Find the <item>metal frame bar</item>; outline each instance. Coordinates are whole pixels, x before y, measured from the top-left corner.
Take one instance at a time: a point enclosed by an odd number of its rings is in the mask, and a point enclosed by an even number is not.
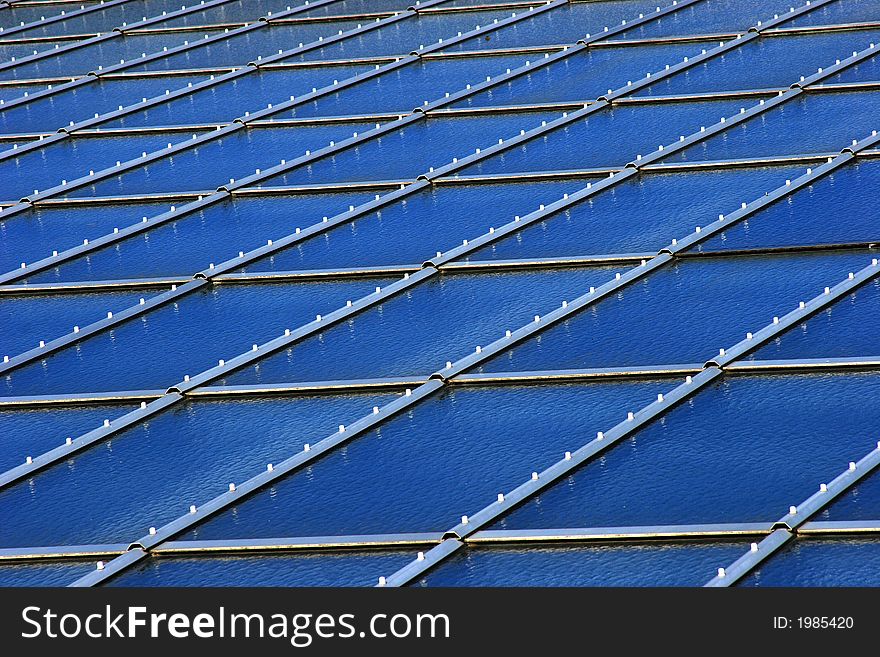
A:
[[[495,273],[509,271],[536,271],[554,269],[600,267],[640,263],[655,256],[656,252],[637,252],[592,255],[499,260],[464,260],[445,263],[442,268],[444,273]],[[371,266],[344,268],[277,271],[231,272],[220,274],[212,279],[212,283],[218,285],[249,285],[296,281],[300,282],[333,280],[338,281],[417,273],[424,265],[415,263],[400,263],[395,265]],[[110,290],[147,289],[183,285],[191,281],[191,276],[163,276],[137,279],[106,279],[102,280],[36,283],[14,283],[0,286],[0,296],[79,294]],[[880,248],[880,240],[860,242],[807,244],[776,247],[764,247],[701,251],[683,251],[677,255],[682,259],[702,260],[752,256],[773,256],[783,254],[799,254],[829,251],[862,250]]]
[[[507,371],[487,373],[466,373],[447,380],[449,386],[481,386],[588,383],[597,381],[647,379],[666,379],[698,374],[704,368],[704,363],[683,363],[679,364],[651,365],[536,371]],[[369,391],[402,392],[407,388],[414,388],[424,382],[424,376],[400,376],[379,378],[243,385],[205,385],[187,392],[187,397],[208,399],[311,396],[318,394],[334,394]],[[789,375],[816,372],[880,371],[880,356],[857,357],[735,361],[725,367],[727,375]],[[137,390],[44,395],[0,397],[0,409],[12,409],[145,402],[161,398],[166,392],[161,389]]]

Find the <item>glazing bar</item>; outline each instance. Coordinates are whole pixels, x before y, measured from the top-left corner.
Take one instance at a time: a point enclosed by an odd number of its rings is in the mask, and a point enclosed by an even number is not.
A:
[[[82,560],[103,557],[115,557],[124,554],[128,547],[128,544],[101,544],[99,545],[63,546],[41,547],[11,548],[0,548],[0,564],[11,562],[29,562],[55,560]]]
[[[465,543],[486,548],[506,547],[522,545],[611,544],[678,543],[682,541],[693,541],[767,536],[774,531],[771,522],[752,522],[681,525],[507,530],[482,530],[469,537]],[[168,541],[150,551],[153,556],[182,556],[208,559],[264,553],[323,552],[341,550],[368,550],[439,545],[444,540],[441,532],[239,539]],[[12,548],[0,549],[0,562],[75,560],[118,556],[127,552],[128,543]],[[869,539],[880,532],[880,521],[815,521],[805,523],[797,533],[803,537],[864,537]]]
[[[528,543],[606,543],[656,541],[670,541],[704,539],[735,538],[766,535],[770,533],[772,522],[756,523],[723,523],[713,524],[625,527],[503,530],[482,530],[469,537],[466,542],[471,545],[489,546]]]
[[[742,373],[746,374],[770,372],[776,373],[820,371],[871,370],[880,368],[880,357],[865,357],[817,358],[801,359],[740,361],[731,363],[725,366],[725,371],[729,373]]]
[[[880,22],[876,21],[864,21],[855,23],[835,24],[812,26],[786,27],[780,27],[765,31],[766,36],[778,36],[808,34],[869,29],[874,29],[880,27]]]
[[[484,386],[542,384],[562,384],[619,379],[646,379],[679,378],[686,375],[697,375],[704,367],[705,363],[683,363],[667,365],[650,365],[533,371],[492,372],[488,373],[475,372],[462,374],[445,381],[450,386]],[[420,385],[424,380],[411,377],[383,377],[379,378],[243,385],[206,385],[188,391],[187,396],[193,398],[259,397],[328,394],[369,391],[400,391]],[[787,375],[808,372],[833,372],[880,369],[880,357],[831,358],[739,361],[728,365],[723,369],[727,375],[753,375],[758,374]],[[27,408],[140,401],[151,401],[165,395],[164,389],[85,393],[0,397],[0,408]]]

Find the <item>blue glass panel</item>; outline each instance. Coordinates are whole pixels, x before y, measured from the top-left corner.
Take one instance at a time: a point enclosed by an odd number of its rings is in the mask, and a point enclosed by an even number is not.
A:
[[[626,181],[594,196],[590,199],[474,252],[467,259],[472,261],[569,256],[646,251],[650,253],[691,232],[695,226],[712,222],[721,213],[729,212],[744,200],[754,198],[777,186],[798,170],[791,167],[763,167],[759,168],[733,168],[682,173],[652,173]],[[516,211],[528,210],[522,204]]]
[[[869,401],[880,391],[880,376],[868,375],[809,375],[733,378],[700,392],[691,399],[541,493],[492,526],[499,529],[624,526],[701,523],[772,522],[818,490],[819,482],[829,481],[845,468],[848,461],[873,447],[880,410]],[[582,432],[581,443],[587,443],[595,433]],[[613,423],[626,418],[620,416],[626,407],[620,406]]]
[[[551,202],[559,198],[563,193],[576,191],[584,184],[580,180],[462,186],[457,185],[433,187],[341,226],[248,266],[245,271],[275,271],[403,264],[419,264],[435,255],[436,251],[444,251],[486,231],[488,227],[506,223],[527,204]],[[492,204],[484,204],[486,198],[492,198]]]
[[[66,438],[78,436],[100,425],[104,419],[119,415],[125,409],[117,405],[86,405],[69,407],[14,408],[8,407],[0,408],[0,472],[24,463],[27,456],[35,457],[64,444]]]
[[[378,576],[396,571],[412,560],[412,552],[398,551],[335,552],[243,557],[177,558],[155,558],[111,581],[111,586],[289,586],[293,587],[316,586],[372,586],[376,584]]]
[[[6,220],[0,220],[0,271],[7,271],[19,267],[22,261],[29,263],[51,255],[52,251],[61,251],[81,244],[85,238],[91,240],[112,232],[114,228],[121,228],[135,223],[143,216],[154,216],[169,209],[167,204],[137,204],[128,206],[104,205],[85,207],[37,207],[27,216],[13,216]]]
[[[373,124],[346,124],[273,129],[263,128],[245,129],[205,143],[97,183],[94,185],[73,190],[68,196],[81,198],[97,195],[139,194],[162,191],[188,191],[215,188],[233,178],[238,179],[254,173],[256,168],[275,166],[283,159],[293,159],[303,155],[305,151],[325,147],[332,141],[348,138],[355,132],[371,129]]]
[[[85,563],[79,562],[40,562],[38,563],[21,563],[0,565],[0,586],[9,587],[23,586],[40,587],[66,586],[95,569],[94,562]]]
[[[0,349],[3,355],[14,355],[36,347],[40,340],[47,341],[70,332],[76,322],[81,326],[105,318],[107,311],[118,312],[138,303],[139,297],[144,296],[144,292],[115,292],[99,294],[80,294],[64,297],[52,295],[25,295],[0,297]],[[68,312],[60,313],[59,308],[65,308]]]
[[[30,84],[0,85],[0,98],[4,103],[17,98],[26,94],[36,93],[45,89],[47,85],[42,83]],[[19,132],[17,127],[8,132]],[[7,112],[12,110],[4,110]]]
[[[32,193],[35,189],[42,190],[61,184],[63,180],[71,181],[92,171],[97,171],[113,165],[118,161],[125,161],[165,147],[169,141],[167,135],[148,134],[78,139],[69,138],[44,148],[29,152],[0,162],[0,173],[4,180],[2,195],[6,201],[16,201]],[[175,143],[181,139],[178,134],[171,138]]]
[[[530,113],[526,114],[477,116],[462,118],[425,119],[408,125],[395,131],[363,143],[359,147],[317,161],[306,168],[301,168],[265,181],[260,186],[382,180],[413,179],[434,167],[446,165],[456,158],[462,158],[474,153],[474,146],[488,147],[496,143],[499,137],[509,137],[519,133],[521,128],[530,128],[540,124],[542,119],[553,120],[559,113]],[[398,157],[388,157],[393,152],[400,153]]]
[[[144,53],[152,53],[182,45],[187,41],[195,42],[203,36],[175,33],[161,33],[157,34],[125,36],[101,40],[91,44],[86,44],[32,62],[22,63],[16,67],[0,71],[0,79],[8,80],[13,79],[19,80],[48,77],[84,75],[92,71],[99,71],[98,66],[109,66],[117,64],[122,60],[129,61],[140,56]]]
[[[880,58],[875,56],[847,68],[827,80],[827,84],[840,83],[848,83],[875,82],[880,80]],[[866,44],[857,44],[863,47]]]
[[[0,528],[0,547],[16,547],[40,545],[130,542],[147,533],[148,526],[158,527],[188,512],[189,505],[204,503],[227,489],[228,482],[240,482],[265,470],[267,461],[276,463],[302,450],[303,442],[314,442],[335,432],[339,424],[352,421],[368,413],[372,405],[390,402],[392,395],[324,396],[279,399],[189,403],[169,410],[71,458],[67,463],[47,469],[28,481],[17,484],[0,492],[0,509],[6,522]]]
[[[28,278],[28,282],[101,280],[153,276],[180,275],[189,276],[209,266],[238,256],[239,252],[264,246],[268,239],[277,239],[294,232],[297,226],[304,227],[321,221],[323,213],[332,215],[373,198],[365,193],[354,192],[329,195],[309,194],[285,196],[240,197],[205,208],[198,212],[184,215],[179,219]],[[315,238],[314,245],[325,244],[325,238]],[[130,215],[124,223],[137,223]],[[333,266],[317,262],[317,266]]]
[[[363,72],[372,67],[360,66],[285,70],[257,70],[252,73],[153,107],[104,124],[101,129],[120,127],[129,128],[162,125],[201,124],[213,122],[228,122],[249,112],[262,110],[270,104],[287,102],[290,97],[310,92],[314,88],[320,88]],[[174,89],[184,85],[175,83]]]
[[[408,113],[425,100],[433,101],[443,97],[444,93],[454,93],[464,89],[467,84],[481,82],[487,75],[496,75],[508,69],[517,67],[525,61],[526,55],[515,55],[457,59],[423,60],[381,75],[289,111],[278,114],[279,118],[304,118],[320,116],[343,116],[369,113],[390,112]],[[346,76],[337,76],[341,80]]]
[[[860,357],[877,357],[880,353],[877,337],[880,326],[880,281],[875,280],[868,285],[843,298],[829,308],[755,352],[751,358],[761,359]]]
[[[800,300],[812,298],[826,285],[836,284],[853,271],[869,263],[864,252],[686,261],[668,265],[640,281],[622,289],[618,295],[603,300],[565,322],[549,328],[540,335],[496,356],[483,366],[484,371],[511,371],[696,362],[703,362],[743,339],[748,331],[756,331],[768,324],[774,315],[782,315],[796,307]],[[546,302],[538,313],[554,310],[558,303]]]
[[[345,282],[330,282],[275,285],[228,286],[199,290],[118,326],[49,356],[41,362],[25,366],[4,377],[5,394],[48,394],[77,391],[166,388],[181,380],[185,374],[193,375],[216,365],[218,361],[250,350],[253,342],[262,343],[282,334],[285,328],[293,328],[312,321],[318,313],[325,313],[343,306],[346,300],[363,297],[385,281],[356,280]],[[98,318],[80,311],[80,295],[60,295],[55,297],[55,311],[70,323]],[[108,298],[113,292],[94,296]]]
[[[786,89],[801,76],[811,75],[820,67],[828,67],[836,61],[850,55],[852,50],[865,48],[869,42],[880,40],[880,29],[861,32],[838,32],[823,34],[789,36],[758,39],[687,70],[656,83],[636,93],[635,96],[652,96],[726,91],[739,89],[774,88]],[[743,100],[748,107],[755,100]]]
[[[880,586],[880,541],[873,540],[815,539],[799,539],[784,551],[765,562],[749,577],[741,582],[740,586],[759,587],[841,587],[846,586],[855,587]]]
[[[657,395],[658,382],[616,382],[573,386],[546,386],[450,389],[382,425],[380,429],[350,443],[344,452],[335,451],[305,472],[290,476],[208,521],[185,538],[204,539],[424,531],[442,531],[458,523],[461,514],[471,514],[495,500],[498,492],[507,491],[526,480],[530,471],[547,466],[582,441],[583,434],[609,423],[629,404],[641,405]]]
[[[655,11],[656,3],[645,0],[605,0],[601,2],[572,3],[543,12],[523,21],[504,27],[489,35],[489,40],[484,37],[473,38],[451,47],[450,51],[467,51],[494,48],[509,48],[556,44],[573,44],[587,35],[601,32],[606,25],[612,27],[624,20],[635,20],[640,13],[648,14]],[[516,13],[521,14],[525,10],[521,10]]]
[[[356,316],[346,324],[327,331],[318,339],[308,340],[292,350],[269,357],[257,365],[234,374],[228,379],[232,383],[262,383],[272,381],[343,379],[381,376],[426,375],[443,367],[447,360],[455,360],[472,352],[477,345],[485,345],[503,336],[505,329],[518,327],[532,320],[537,309],[558,306],[560,300],[573,290],[591,286],[608,279],[612,273],[606,268],[597,267],[578,270],[570,269],[476,275],[449,275],[426,281],[406,294],[392,298],[381,306]]]
[[[66,14],[86,6],[97,4],[97,2],[88,0],[66,3],[55,3],[51,5],[37,6],[4,6],[0,12],[0,28],[7,29],[14,27],[18,28],[22,22],[26,24],[60,16],[62,11]]]
[[[852,139],[861,139],[869,135],[875,127],[880,107],[880,96],[871,92],[844,92],[838,93],[804,94],[743,123],[729,128],[721,134],[669,156],[671,161],[699,161],[734,158],[836,152],[848,145]],[[732,116],[732,112],[716,113],[714,123],[722,116]],[[847,122],[836,120],[843,112],[847,117]]]
[[[870,197],[861,191],[880,185],[880,161],[863,160],[851,163],[818,180],[812,185],[784,198],[749,218],[701,244],[698,250],[709,251],[797,246],[811,244],[840,244],[877,241],[879,235],[876,217],[876,209]],[[789,178],[798,177],[804,173],[804,168],[799,168]]]
[[[592,100],[606,93],[608,88],[619,88],[629,81],[641,78],[648,72],[657,70],[660,62],[674,62],[684,56],[699,52],[693,44],[666,44],[662,45],[634,47],[628,46],[588,49],[545,67],[538,68],[531,73],[454,103],[452,107],[476,107],[518,105],[547,102],[583,102]],[[506,69],[498,69],[495,73],[503,73]],[[530,59],[534,62],[535,56],[531,55]]]
[[[785,26],[798,27],[820,25],[829,25],[880,20],[880,7],[871,0],[849,0],[843,1],[838,1],[826,4],[792,20]]]
[[[242,66],[259,57],[275,55],[281,50],[288,50],[296,47],[301,43],[306,44],[328,36],[336,35],[340,30],[344,32],[356,28],[358,22],[354,20],[340,20],[340,21],[297,24],[292,25],[268,23],[266,27],[249,31],[221,40],[160,59],[130,69],[136,71],[153,71],[228,66]]]
[[[40,100],[35,100],[0,113],[0,133],[13,133],[27,131],[42,131],[51,132],[69,123],[92,118],[95,112],[100,114],[116,110],[121,105],[126,106],[162,94],[167,90],[180,88],[201,80],[200,76],[176,76],[172,78],[161,77],[94,79],[87,84],[64,91]],[[9,87],[17,91],[8,98],[16,98],[22,95],[20,87]],[[44,84],[38,90],[46,89]]]
[[[614,38],[635,39],[680,36],[695,34],[714,34],[733,31],[742,31],[762,20],[772,19],[774,13],[781,13],[788,10],[789,3],[778,0],[709,0],[688,6],[642,26],[635,27]]]
[[[442,586],[534,586],[538,587],[569,586],[700,586],[710,579],[717,564],[730,562],[747,549],[746,544],[733,543],[701,543],[585,546],[569,547],[471,549],[455,556],[420,580],[418,585],[431,587]]]
[[[537,138],[461,170],[460,175],[478,174],[495,174],[534,171],[566,170],[606,166],[623,166],[640,154],[649,153],[678,139],[680,135],[688,135],[698,130],[701,125],[714,122],[721,116],[731,115],[740,109],[741,101],[702,101],[695,102],[637,106],[622,106],[601,110]],[[526,115],[519,119],[519,126],[527,130],[541,125]],[[514,135],[508,130],[498,135],[507,138]]]

